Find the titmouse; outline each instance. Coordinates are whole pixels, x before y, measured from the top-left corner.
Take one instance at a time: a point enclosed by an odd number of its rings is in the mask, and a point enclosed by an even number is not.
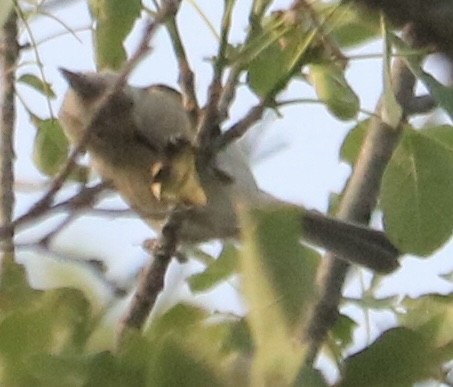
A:
[[[172,171],[165,173],[166,163],[184,147],[193,147],[196,133],[176,91],[168,87],[159,85],[146,88],[126,86],[109,100],[108,108],[92,122],[104,92],[117,80],[117,75],[109,72],[95,73],[79,73],[61,69],[69,87],[58,116],[70,142],[77,144],[83,136],[83,131],[90,127],[91,132],[85,148],[89,153],[93,166],[104,179],[111,181],[120,194],[137,213],[155,229],[162,227],[173,206],[172,200],[160,197],[162,188],[159,179],[171,179]],[[191,204],[181,228],[181,242],[194,243],[220,238],[224,239],[238,236],[237,209],[241,204],[254,207],[269,205],[278,201],[259,189],[247,162],[236,144],[231,144],[216,156],[217,173],[211,168],[198,167],[196,172],[187,166],[184,173],[174,175],[185,184],[189,174],[192,178],[188,200]],[[364,265],[379,272],[389,272],[397,268],[399,252],[382,232],[334,219],[316,212],[300,208],[303,239],[332,252],[343,259]],[[189,157],[174,157],[186,166],[194,161]]]

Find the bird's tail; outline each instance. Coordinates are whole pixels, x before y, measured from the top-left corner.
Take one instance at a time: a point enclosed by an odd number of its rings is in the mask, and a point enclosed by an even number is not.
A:
[[[350,223],[329,217],[314,211],[304,210],[302,217],[303,238],[308,241],[333,253],[342,259],[365,266],[375,271],[383,273],[389,273],[399,267],[398,258],[401,254],[399,250],[394,246],[383,232],[371,229],[367,227]]]

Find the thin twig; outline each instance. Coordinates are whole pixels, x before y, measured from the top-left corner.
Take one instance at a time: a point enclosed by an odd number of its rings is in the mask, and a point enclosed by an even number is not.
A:
[[[35,221],[41,217],[49,215],[53,212],[69,209],[74,210],[80,210],[91,206],[97,199],[98,195],[108,187],[108,183],[101,183],[92,187],[84,186],[78,193],[66,200],[54,205],[36,207],[34,211],[30,210],[15,219],[5,226],[0,227],[0,239],[7,238],[8,234],[20,227]]]
[[[183,104],[190,117],[191,121],[195,127],[198,121],[200,108],[196,96],[194,84],[194,74],[190,66],[185,49],[180,35],[175,16],[172,16],[166,23],[168,29],[175,54],[178,62],[179,70],[179,83],[183,97]]]
[[[46,75],[44,71],[44,65],[41,59],[41,56],[39,50],[29,23],[26,18],[25,14],[19,6],[17,6],[16,11],[18,15],[23,22],[23,24],[30,40],[30,45],[33,50],[32,50],[36,60],[36,64],[42,80],[44,84],[47,84]],[[49,113],[51,117],[54,117],[53,110],[50,100],[50,98],[46,98],[47,108]]]
[[[241,138],[247,131],[250,127],[261,119],[263,114],[265,110],[268,106],[270,101],[266,99],[262,99],[259,103],[249,110],[247,114],[239,121],[232,126],[221,136],[217,140],[215,144],[215,149],[220,150],[237,139]]]
[[[42,237],[38,243],[43,246],[49,246],[53,239],[62,231],[74,221],[76,220],[81,211],[87,208],[92,208],[98,199],[100,194],[110,187],[109,183],[102,182],[92,187],[83,186],[79,192],[70,198],[54,205],[46,212],[47,217],[51,212],[64,209],[69,211],[68,216],[52,230]]]
[[[266,108],[277,104],[275,100],[277,96],[289,83],[299,71],[304,62],[304,58],[307,51],[319,35],[319,26],[307,32],[305,39],[301,41],[286,73],[281,76],[272,87],[255,107],[251,108],[249,112],[238,122],[216,139],[215,144],[215,150],[216,152],[229,145],[230,143],[243,136],[253,124],[260,120]],[[241,63],[238,63],[230,75],[228,87],[230,88],[228,92],[224,92],[221,99],[222,109],[227,109],[228,105],[234,97],[234,92],[233,87],[237,80],[241,72]],[[296,12],[300,2],[295,1],[292,7],[287,11],[289,15]],[[284,32],[279,32],[282,38],[291,27],[287,26]],[[226,110],[222,110],[222,117],[226,114]]]
[[[48,249],[54,239],[65,229],[72,223],[74,222],[77,217],[77,212],[73,211],[55,227],[49,232],[40,239],[37,244]]]
[[[101,283],[110,289],[112,294],[116,297],[122,297],[127,294],[128,289],[118,285],[114,281],[107,278],[105,274],[107,269],[104,262],[96,257],[91,257],[83,256],[85,257],[74,256],[67,252],[62,253],[49,248],[48,244],[42,242],[42,240],[37,242],[35,241],[31,242],[19,243],[16,244],[16,249],[21,250],[34,251],[40,255],[57,262],[79,265],[79,267],[84,267],[91,271]],[[113,298],[105,307],[105,309],[112,305],[115,300]]]
[[[207,154],[215,155],[216,148],[212,146],[214,141],[220,136],[220,131],[218,128],[221,122],[221,117],[219,114],[219,102],[223,91],[222,80],[226,64],[227,64],[226,56],[228,45],[228,39],[230,31],[232,13],[235,1],[225,2],[225,8],[223,14],[221,25],[221,32],[219,46],[214,66],[213,77],[209,86],[208,93],[208,103],[204,109],[203,114],[199,123],[198,132],[198,140],[201,150]]]
[[[219,120],[222,121],[228,118],[228,112],[231,105],[236,95],[239,79],[244,69],[240,63],[235,63],[230,69],[221,94],[218,105],[218,110]]]

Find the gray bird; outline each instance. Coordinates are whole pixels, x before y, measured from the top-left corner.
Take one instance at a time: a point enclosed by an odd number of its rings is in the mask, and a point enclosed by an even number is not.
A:
[[[239,232],[237,211],[240,206],[261,207],[283,203],[260,190],[246,160],[235,143],[218,153],[215,162],[216,168],[196,166],[194,146],[196,133],[184,108],[179,94],[169,87],[159,86],[139,88],[126,85],[110,99],[106,108],[99,115],[98,108],[105,91],[116,82],[118,75],[113,73],[80,73],[61,70],[69,86],[59,113],[59,118],[67,136],[73,144],[78,144],[88,127],[91,131],[85,149],[89,153],[93,167],[106,181],[111,181],[125,201],[154,229],[159,230],[175,205],[185,201],[189,204],[186,217],[181,227],[181,242],[190,243],[237,237]],[[399,251],[388,239],[384,233],[359,225],[347,223],[300,207],[302,238],[311,243],[332,252],[343,259],[366,266],[378,272],[390,272],[398,267]]]

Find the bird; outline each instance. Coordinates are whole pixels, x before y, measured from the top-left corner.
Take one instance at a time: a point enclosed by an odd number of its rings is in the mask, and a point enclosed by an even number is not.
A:
[[[76,146],[82,141],[88,129],[89,134],[83,147],[89,155],[93,167],[103,179],[111,183],[120,195],[139,216],[155,230],[160,231],[172,211],[181,207],[185,208],[179,235],[182,244],[195,244],[216,239],[224,240],[240,237],[240,224],[238,212],[241,208],[264,208],[278,205],[299,209],[301,228],[301,239],[333,253],[342,259],[365,266],[377,272],[388,273],[399,267],[398,259],[401,254],[384,232],[333,218],[316,211],[285,203],[260,189],[246,158],[237,144],[233,142],[215,155],[213,165],[201,165],[197,161],[196,129],[184,107],[180,93],[170,87],[158,84],[140,88],[125,83],[115,92],[109,95],[107,104],[102,104],[106,93],[118,82],[119,74],[110,71],[92,72],[80,72],[60,69],[68,85],[58,116],[61,125],[70,142]]]

